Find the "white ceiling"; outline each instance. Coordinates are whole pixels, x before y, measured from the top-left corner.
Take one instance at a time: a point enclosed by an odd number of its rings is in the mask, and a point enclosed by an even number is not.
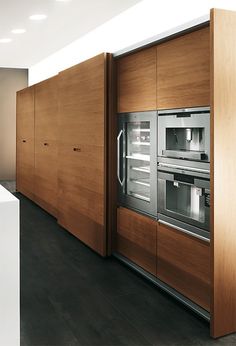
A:
[[[10,38],[14,40],[9,43],[0,43],[0,67],[24,67],[28,68],[92,30],[139,2],[141,0],[70,0],[66,2],[51,0],[0,0],[0,38]],[[29,20],[29,16],[35,14],[40,14],[43,13],[47,15],[47,19],[39,22],[34,22]],[[11,29],[23,28],[26,29],[26,33],[18,35],[11,34]]]

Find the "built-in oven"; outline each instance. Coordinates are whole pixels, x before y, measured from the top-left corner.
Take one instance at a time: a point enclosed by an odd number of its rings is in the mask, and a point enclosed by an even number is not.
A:
[[[159,220],[175,226],[207,239],[210,238],[209,228],[210,218],[210,176],[205,172],[194,171],[173,167],[158,167],[158,214]]]
[[[171,164],[174,165],[181,165],[187,167],[189,166],[196,169],[209,170],[210,156],[210,107],[195,107],[197,108],[175,109],[158,111],[158,162]]]

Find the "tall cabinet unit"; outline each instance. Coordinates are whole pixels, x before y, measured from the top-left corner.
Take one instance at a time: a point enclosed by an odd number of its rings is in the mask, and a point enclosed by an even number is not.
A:
[[[16,134],[17,138],[16,143],[17,143],[16,154],[17,155],[16,162],[16,186],[17,190],[31,199],[34,199],[34,87],[30,87],[17,92],[16,119]]]
[[[58,75],[35,85],[35,186],[34,188],[35,202],[45,209],[51,214],[56,217],[57,215],[57,163],[58,157],[57,152],[58,130]]]
[[[214,9],[211,13],[211,105],[212,112],[211,117],[211,184],[212,196],[211,229],[212,233],[211,248],[211,284],[212,288],[211,303],[211,330],[212,336],[217,337],[234,332],[236,332],[236,234],[235,230],[236,214],[236,198],[235,175],[236,160],[235,149],[236,115],[235,117],[236,101],[235,95],[236,85],[236,12]]]
[[[236,161],[234,140],[236,131],[236,119],[235,115],[236,103],[235,93],[236,85],[236,12],[214,9],[210,12],[210,21],[201,23],[201,27],[194,27],[156,42],[156,84],[157,110],[164,110],[189,108],[210,106],[210,163],[210,193],[204,201],[204,207],[210,208],[210,240],[204,237],[197,237],[173,223],[172,226],[163,220],[155,221],[156,236],[154,236],[153,220],[136,212],[120,207],[116,210],[118,214],[116,252],[125,257],[132,267],[140,267],[145,270],[148,277],[154,273],[153,267],[147,266],[150,251],[156,259],[156,279],[163,288],[173,292],[188,300],[189,306],[194,302],[196,310],[210,320],[211,336],[216,338],[236,331],[236,247],[235,218],[236,203],[235,174]],[[153,81],[147,79],[150,70],[150,60],[146,60],[147,65],[139,63],[140,57],[148,56],[153,48],[144,48],[138,51],[117,58],[118,88],[117,112],[126,111],[141,111],[153,108],[152,97]],[[147,81],[138,89],[135,81]],[[156,250],[149,246],[156,237]],[[151,92],[146,99],[142,87]],[[179,187],[177,176],[175,186]],[[204,128],[204,123],[198,126]],[[209,189],[208,183],[204,188]],[[145,240],[142,238],[145,231]],[[186,132],[190,131],[186,126]]]
[[[59,144],[58,167],[58,223],[68,230],[93,249],[103,256],[106,254],[106,178],[107,180],[106,167],[106,141],[107,137],[106,130],[107,92],[107,54],[103,54],[86,61],[59,74]]]

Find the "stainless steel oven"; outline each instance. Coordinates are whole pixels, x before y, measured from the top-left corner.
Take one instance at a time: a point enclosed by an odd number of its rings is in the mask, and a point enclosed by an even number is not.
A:
[[[159,219],[168,223],[179,227],[183,229],[206,238],[210,237],[209,231],[210,213],[210,179],[209,174],[203,172],[187,170],[179,168],[173,168],[159,167],[158,174],[158,205]]]
[[[210,111],[209,107],[197,107],[195,108],[177,109],[158,111],[158,161],[164,163],[168,162],[170,164],[186,166],[189,166],[189,161],[191,161],[190,167],[198,169],[209,170],[210,156]]]

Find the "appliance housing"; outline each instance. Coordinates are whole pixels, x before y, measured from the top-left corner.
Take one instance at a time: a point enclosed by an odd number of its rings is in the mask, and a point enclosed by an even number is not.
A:
[[[118,187],[119,205],[127,207],[155,217],[157,216],[157,176],[156,163],[157,153],[156,149],[157,135],[157,111],[149,111],[147,112],[124,113],[118,115],[117,157],[117,171]]]
[[[193,234],[206,239],[210,239],[210,131],[210,107],[195,107],[197,108],[175,109],[158,111],[158,217],[160,222],[164,222],[179,229]]]
[[[158,171],[158,216],[161,221],[165,221],[172,225],[176,226],[187,231],[208,239],[210,238],[209,228],[210,220],[210,175],[200,172],[175,168],[170,170],[169,168],[160,168]]]
[[[158,127],[159,131],[158,136],[158,160],[159,164],[168,165],[189,167],[193,169],[202,170],[209,173],[210,167],[210,107],[195,107],[197,108],[175,109],[158,111]]]

